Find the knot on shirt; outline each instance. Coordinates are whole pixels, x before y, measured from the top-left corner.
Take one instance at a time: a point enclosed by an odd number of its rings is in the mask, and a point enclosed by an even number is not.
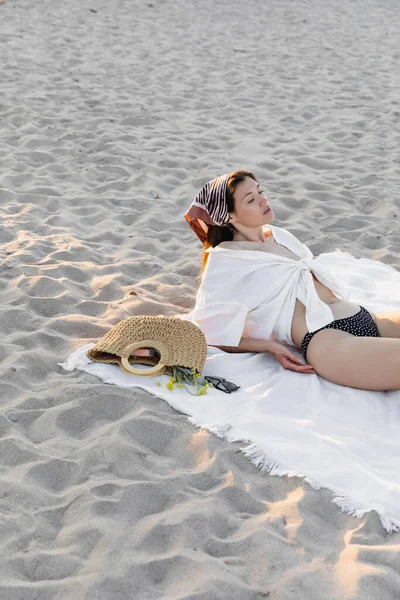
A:
[[[314,259],[312,258],[300,258],[298,262],[301,264],[298,266],[302,267],[303,270],[308,270],[310,273],[312,270],[311,262],[312,263]]]

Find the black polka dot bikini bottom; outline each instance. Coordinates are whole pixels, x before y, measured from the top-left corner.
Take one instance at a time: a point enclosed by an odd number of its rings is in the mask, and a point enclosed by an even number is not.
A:
[[[380,335],[372,315],[362,306],[360,306],[360,311],[356,314],[346,318],[335,320],[323,327],[313,332],[308,332],[304,337],[301,343],[301,351],[306,361],[307,361],[306,354],[308,345],[313,336],[321,330],[331,328],[345,331],[353,335],[357,336],[380,337]]]

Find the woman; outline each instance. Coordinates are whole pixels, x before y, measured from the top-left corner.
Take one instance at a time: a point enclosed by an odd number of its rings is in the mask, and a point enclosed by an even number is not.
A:
[[[400,310],[375,314],[367,311],[363,306],[346,300],[346,293],[327,272],[320,257],[314,258],[310,250],[285,229],[271,225],[275,218],[273,210],[255,175],[248,171],[236,171],[219,177],[203,185],[184,217],[204,245],[202,275],[192,319],[203,331],[208,343],[228,352],[267,352],[274,356],[284,368],[307,374],[317,374],[332,382],[356,388],[383,391],[400,389]],[[290,349],[291,344],[300,350],[308,364],[302,364],[301,358]]]

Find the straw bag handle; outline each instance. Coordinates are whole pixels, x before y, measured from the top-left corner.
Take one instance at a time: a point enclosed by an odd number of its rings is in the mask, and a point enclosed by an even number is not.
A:
[[[127,373],[144,376],[152,376],[160,374],[165,367],[168,355],[168,349],[164,342],[152,340],[145,340],[132,343],[125,348],[121,356],[120,368]],[[158,364],[148,369],[139,369],[130,364],[128,359],[134,349],[150,347],[159,352],[160,356],[160,360]]]

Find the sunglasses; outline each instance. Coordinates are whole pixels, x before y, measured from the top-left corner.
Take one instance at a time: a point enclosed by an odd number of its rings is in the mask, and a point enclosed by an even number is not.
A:
[[[206,376],[203,378],[208,381],[210,383],[212,383],[215,388],[226,393],[230,393],[239,389],[240,387],[233,383],[228,381],[225,379],[220,377]]]

